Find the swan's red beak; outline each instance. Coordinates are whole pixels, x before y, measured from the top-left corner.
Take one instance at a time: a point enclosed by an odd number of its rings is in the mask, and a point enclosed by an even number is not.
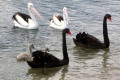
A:
[[[111,17],[109,19],[112,23]]]
[[[71,35],[70,29],[69,31],[69,35]]]

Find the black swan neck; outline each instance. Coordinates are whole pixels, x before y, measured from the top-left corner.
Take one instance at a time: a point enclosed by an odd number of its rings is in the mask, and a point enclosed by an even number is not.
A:
[[[66,33],[63,32],[62,34],[63,38],[63,45],[62,43],[63,47],[63,60],[68,60],[69,61],[67,50],[66,41]]]
[[[103,31],[104,43],[105,48],[109,47],[109,40],[108,36],[107,23],[107,19],[108,18],[104,17],[103,24]]]

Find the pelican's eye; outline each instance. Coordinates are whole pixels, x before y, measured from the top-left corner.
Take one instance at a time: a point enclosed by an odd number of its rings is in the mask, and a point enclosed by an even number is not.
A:
[[[30,5],[31,8],[34,6]]]

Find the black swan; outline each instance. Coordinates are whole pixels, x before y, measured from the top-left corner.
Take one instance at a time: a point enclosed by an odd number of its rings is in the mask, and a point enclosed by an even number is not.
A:
[[[98,49],[108,48],[110,44],[108,36],[107,25],[107,20],[108,18],[111,22],[111,15],[110,14],[106,14],[104,17],[103,24],[103,31],[104,43],[103,43],[100,41],[95,37],[87,33],[83,32],[84,33],[78,33],[76,36],[76,40],[74,37],[73,40],[76,46],[80,46],[85,48],[89,48]]]
[[[61,60],[49,53],[45,52],[39,50],[32,52],[33,61],[27,61],[28,65],[33,68],[50,68],[62,66],[67,65],[69,63],[69,59],[67,51],[66,40],[66,33],[69,33],[71,36],[71,33],[69,29],[67,28],[65,29],[64,29],[62,33],[63,41],[63,59],[61,59]]]

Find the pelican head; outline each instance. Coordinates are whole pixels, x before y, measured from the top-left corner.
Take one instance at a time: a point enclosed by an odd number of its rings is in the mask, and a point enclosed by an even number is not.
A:
[[[64,6],[63,11],[67,11],[67,8],[65,7]]]
[[[41,21],[45,21],[44,20],[42,17],[34,7],[32,3],[28,3],[28,8],[29,12],[35,14]]]
[[[32,3],[28,3],[28,7],[33,7],[33,4]]]

